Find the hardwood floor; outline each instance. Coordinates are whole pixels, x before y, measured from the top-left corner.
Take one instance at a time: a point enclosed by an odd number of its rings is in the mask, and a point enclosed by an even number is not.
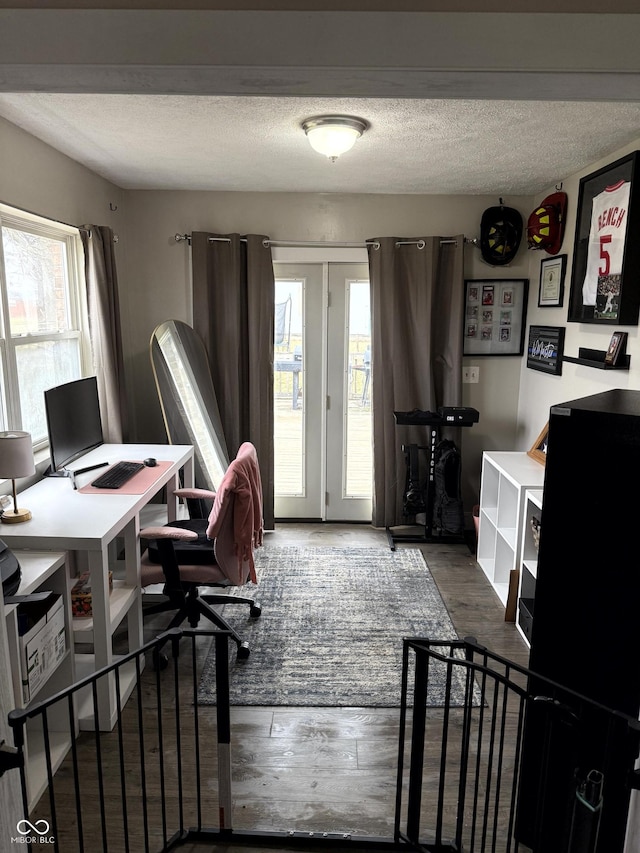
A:
[[[393,834],[399,713],[397,709],[249,707],[232,707],[233,827],[237,830],[272,830],[339,833],[389,837]],[[421,548],[460,636],[473,636],[488,649],[526,666],[529,654],[514,625],[504,621],[504,610],[466,545],[422,544]],[[385,533],[365,525],[321,524],[277,524],[275,531],[267,534],[267,543],[279,544],[388,546]],[[154,676],[149,672],[149,694],[144,700],[152,724]],[[158,632],[156,622],[144,624],[150,639]],[[73,823],[72,802],[63,803],[63,814],[68,805],[69,823]],[[232,853],[245,848],[223,845],[216,848]],[[171,767],[163,768],[167,785],[171,786]],[[200,844],[180,848],[189,852],[203,849]],[[104,780],[106,787],[118,785],[118,778]],[[149,773],[153,785],[158,785],[157,773]],[[211,709],[211,727],[215,725],[215,709]],[[61,851],[76,851],[72,843]],[[99,818],[87,813],[86,821]],[[166,615],[156,618],[166,625]],[[204,822],[216,826],[214,818]]]
[[[232,708],[234,783],[234,829],[246,829],[336,832],[385,837],[393,835],[399,714],[396,709],[294,708],[237,708]],[[423,552],[460,637],[473,636],[490,650],[526,666],[529,652],[513,624],[504,622],[504,609],[466,545],[420,544]],[[386,534],[367,525],[277,523],[275,532],[268,534],[268,541],[277,544],[387,546]],[[242,849],[230,846],[227,853]]]

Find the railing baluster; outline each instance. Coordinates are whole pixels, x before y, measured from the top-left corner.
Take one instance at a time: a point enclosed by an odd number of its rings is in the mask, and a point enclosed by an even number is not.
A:
[[[166,791],[164,757],[163,707],[161,685],[161,667],[157,665],[155,673],[156,696],[157,732],[159,770],[160,794],[161,820],[163,844],[166,849],[168,839],[167,822]]]
[[[415,652],[415,665],[413,695],[413,708],[411,742],[407,819],[407,836],[412,843],[419,843],[420,829],[420,819],[423,775],[426,720],[426,710],[429,657],[425,649],[417,648]]]
[[[118,745],[120,760],[120,781],[122,806],[124,849],[125,853],[129,853],[130,849],[129,842],[127,799],[125,765],[125,756],[123,739],[121,695],[120,676],[119,667],[114,670],[115,678],[116,705],[117,711],[117,727]]]
[[[184,806],[183,783],[183,758],[182,753],[181,730],[179,694],[179,677],[178,656],[173,657],[173,673],[174,695],[175,719],[176,755],[176,767],[178,790],[178,808],[179,830],[181,835],[184,831]]]
[[[519,698],[514,767],[512,779],[512,789],[508,827],[507,846],[505,853],[510,853],[512,840],[514,836],[515,819],[519,786],[522,746],[524,729],[525,709],[526,697],[520,696]],[[519,848],[518,842],[516,840],[514,849],[517,852]]]
[[[230,743],[231,735],[229,689],[229,655],[228,634],[220,632],[215,635],[216,705],[218,756],[218,788],[219,810],[219,828],[221,832],[229,832],[232,828],[231,764]]]
[[[406,640],[403,644],[401,685],[401,703],[400,712],[396,786],[395,812],[394,823],[394,838],[397,842],[401,837],[401,818],[404,760],[404,753],[406,741],[407,713],[408,677],[410,653],[410,645]]]
[[[504,757],[504,752],[506,721],[506,712],[508,697],[506,685],[496,683],[496,693],[498,697],[502,689],[501,717],[500,722],[496,778],[494,808],[492,853],[495,853],[498,835],[498,831],[500,810],[500,802],[502,794],[502,781]]]
[[[480,706],[477,730],[477,753],[474,774],[474,791],[473,798],[472,821],[470,841],[472,850],[475,849],[475,842],[478,829],[478,821],[480,814],[479,804],[480,802],[480,785],[481,765],[483,754],[484,738],[485,709],[487,706],[487,674],[483,669],[481,679],[480,696],[479,700]]]
[[[194,714],[194,748],[196,789],[197,827],[198,832],[202,830],[202,797],[200,749],[199,719],[198,686],[196,677],[197,667],[197,662],[195,636],[191,636],[191,643],[192,691]]]
[[[67,698],[68,702],[68,712],[69,728],[71,735],[71,750],[72,772],[74,787],[74,797],[76,816],[78,839],[79,853],[84,853],[84,849],[83,825],[79,777],[77,746],[75,727],[75,694],[70,692]]]
[[[99,798],[99,808],[104,851],[108,851],[108,840],[103,778],[102,763],[100,720],[98,704],[98,696],[97,685],[100,677],[96,677],[92,682],[92,692],[93,708],[95,731],[96,757],[96,763]],[[105,676],[108,680],[111,676],[110,673]]]
[[[458,847],[462,847],[463,830],[465,821],[464,816],[465,809],[471,736],[471,728],[472,716],[471,709],[473,704],[475,683],[473,668],[466,669],[464,704],[459,774],[457,817],[455,836],[455,840]],[[467,644],[465,651],[465,657],[469,662],[473,662],[473,648]]]
[[[145,733],[143,717],[143,700],[141,678],[141,660],[138,654],[135,659],[137,707],[139,752],[140,762],[140,776],[142,807],[144,852],[149,853],[150,849],[148,805],[146,775],[145,750]],[[156,649],[160,648],[157,644]]]
[[[447,660],[446,667],[445,690],[440,759],[440,769],[438,787],[438,798],[436,810],[436,844],[442,844],[443,834],[443,817],[445,801],[445,792],[447,776],[447,762],[449,739],[450,705],[451,695],[452,663]]]
[[[49,730],[48,709],[44,707],[42,717],[43,743],[48,790],[49,794],[50,813],[51,821],[48,823],[54,839],[54,848],[57,853],[58,849],[58,839],[57,816],[55,800],[55,795],[53,783],[53,772],[51,760],[51,747]]]

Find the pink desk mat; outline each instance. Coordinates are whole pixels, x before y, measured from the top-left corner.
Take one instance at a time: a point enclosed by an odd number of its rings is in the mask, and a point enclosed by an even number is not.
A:
[[[147,491],[163,474],[174,463],[165,461],[158,461],[156,466],[150,467],[146,466],[138,472],[121,487],[117,489],[103,489],[97,488],[89,484],[77,489],[80,494],[140,495]],[[95,480],[109,470],[109,466],[92,473]],[[141,460],[120,460],[123,461],[143,461]]]

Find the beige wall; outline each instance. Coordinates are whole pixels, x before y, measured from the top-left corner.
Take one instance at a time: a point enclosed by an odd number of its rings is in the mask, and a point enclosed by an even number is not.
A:
[[[110,210],[110,204],[115,207],[121,206],[124,194],[122,190],[77,163],[4,119],[0,118],[0,201],[60,221],[75,225],[92,223],[111,226],[117,230],[118,215]]]
[[[0,201],[73,224],[92,223],[110,225],[119,236],[117,248],[127,384],[132,416],[132,440],[157,441],[165,439],[148,357],[149,338],[157,323],[169,318],[191,321],[190,290],[190,250],[186,242],[176,243],[173,235],[198,230],[263,233],[277,240],[358,241],[385,235],[411,236],[464,234],[471,238],[479,236],[479,223],[483,209],[498,202],[493,196],[452,197],[425,196],[134,191],[121,190],[12,125],[0,120]],[[463,386],[463,402],[480,410],[480,424],[463,431],[463,480],[467,511],[479,495],[481,452],[486,449],[528,449],[547,419],[550,405],[613,387],[639,387],[640,359],[637,327],[628,328],[632,370],[628,372],[607,372],[565,363],[562,377],[551,377],[526,368],[525,360],[518,357],[468,357],[464,363],[480,365],[480,383]],[[561,251],[569,256],[564,308],[538,309],[537,304],[540,260],[547,255],[522,248],[511,266],[497,269],[484,263],[476,246],[465,247],[465,274],[467,278],[531,278],[527,323],[567,326],[565,352],[576,355],[579,345],[605,350],[613,328],[566,322],[579,175],[558,177],[569,196],[567,231]],[[505,196],[505,202],[520,210],[525,220],[538,199]],[[639,146],[640,140],[607,158],[606,163]]]

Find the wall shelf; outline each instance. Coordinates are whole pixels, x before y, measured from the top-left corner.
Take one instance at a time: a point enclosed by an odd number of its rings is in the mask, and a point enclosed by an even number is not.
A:
[[[578,357],[564,355],[563,360],[567,362],[574,363],[598,369],[611,370],[630,370],[630,354],[620,354],[618,364],[614,365],[609,365],[604,363],[604,359],[606,354],[606,350],[597,350],[580,347]]]

